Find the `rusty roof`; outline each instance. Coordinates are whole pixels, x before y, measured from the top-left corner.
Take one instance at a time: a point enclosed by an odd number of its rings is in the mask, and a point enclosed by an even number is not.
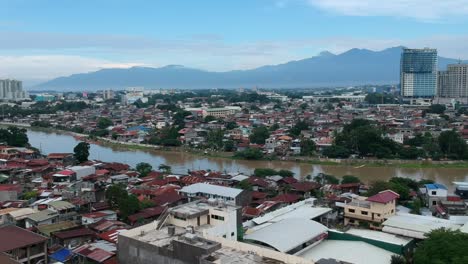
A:
[[[0,252],[3,252],[32,245],[43,242],[47,241],[47,237],[42,236],[32,232],[25,229],[20,228],[16,226],[6,226],[0,228]]]

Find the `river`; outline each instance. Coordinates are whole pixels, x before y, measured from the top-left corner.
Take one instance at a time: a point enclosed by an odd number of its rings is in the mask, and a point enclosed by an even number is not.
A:
[[[401,177],[408,177],[417,180],[424,178],[433,180],[446,185],[449,189],[453,190],[452,181],[468,181],[468,169],[430,168],[419,169],[407,168],[385,167],[363,167],[359,168],[348,166],[311,165],[310,164],[280,161],[260,161],[234,160],[225,158],[207,157],[181,152],[130,150],[97,145],[92,144],[90,148],[90,159],[94,159],[109,162],[115,162],[126,163],[133,167],[140,162],[146,162],[156,168],[161,164],[166,164],[171,166],[174,173],[186,173],[188,169],[193,170],[203,169],[205,170],[210,169],[215,171],[251,173],[256,168],[262,168],[285,169],[293,171],[297,177],[303,177],[309,174],[314,175],[322,172],[340,177],[344,175],[354,175],[359,177],[363,182],[367,183],[378,180],[387,180],[392,177],[396,176]],[[39,149],[45,154],[57,152],[67,152],[71,153],[78,142],[75,138],[66,134],[37,131],[28,129],[28,136],[31,145]]]

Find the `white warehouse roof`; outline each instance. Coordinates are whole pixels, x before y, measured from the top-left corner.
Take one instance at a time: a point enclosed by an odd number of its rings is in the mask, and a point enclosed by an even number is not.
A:
[[[318,236],[323,233],[327,232],[328,228],[321,224],[312,220],[296,218],[288,218],[276,223],[269,225],[250,234],[245,235],[243,239],[261,242],[270,246],[281,252],[287,252]]]
[[[179,192],[184,193],[196,195],[198,193],[202,193],[220,196],[234,198],[235,198],[244,190],[240,189],[227,187],[217,185],[213,185],[205,183],[197,183],[187,186],[186,186],[179,190]]]

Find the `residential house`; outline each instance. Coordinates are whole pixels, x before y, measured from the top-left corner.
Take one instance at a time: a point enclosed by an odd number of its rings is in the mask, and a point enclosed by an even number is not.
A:
[[[355,196],[351,202],[345,204],[344,207],[345,220],[344,223],[346,225],[350,224],[357,225],[361,222],[365,222],[369,223],[371,227],[380,229],[382,223],[391,216],[395,215],[396,211],[396,201],[399,196],[398,194],[390,190],[386,190],[374,195],[369,197]]]
[[[0,252],[4,253],[14,260],[18,261],[20,263],[47,263],[47,237],[46,237],[40,235],[16,226],[10,225],[11,226],[0,227]]]

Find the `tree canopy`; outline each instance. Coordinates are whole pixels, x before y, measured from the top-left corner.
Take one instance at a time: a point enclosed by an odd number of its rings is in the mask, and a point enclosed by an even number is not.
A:
[[[141,162],[136,165],[136,170],[139,172],[140,176],[140,177],[144,177],[148,175],[152,170],[153,169],[151,165],[149,163],[143,162]]]
[[[74,157],[77,161],[78,163],[82,163],[88,160],[89,155],[89,151],[90,147],[89,143],[85,142],[80,142],[75,146],[73,150],[74,152]]]
[[[468,252],[467,248],[468,234],[458,231],[454,231],[443,229],[439,229],[427,234],[427,238],[416,248],[414,255],[414,264],[443,264],[447,263],[454,264],[464,264],[468,263]]]
[[[260,144],[265,144],[265,140],[270,136],[270,133],[267,127],[263,126],[259,126],[254,128],[251,135],[249,137],[251,143]]]
[[[26,129],[13,126],[9,126],[7,129],[0,128],[0,142],[2,142],[10,146],[19,147],[25,147],[29,145],[29,140],[27,136],[27,131]]]

